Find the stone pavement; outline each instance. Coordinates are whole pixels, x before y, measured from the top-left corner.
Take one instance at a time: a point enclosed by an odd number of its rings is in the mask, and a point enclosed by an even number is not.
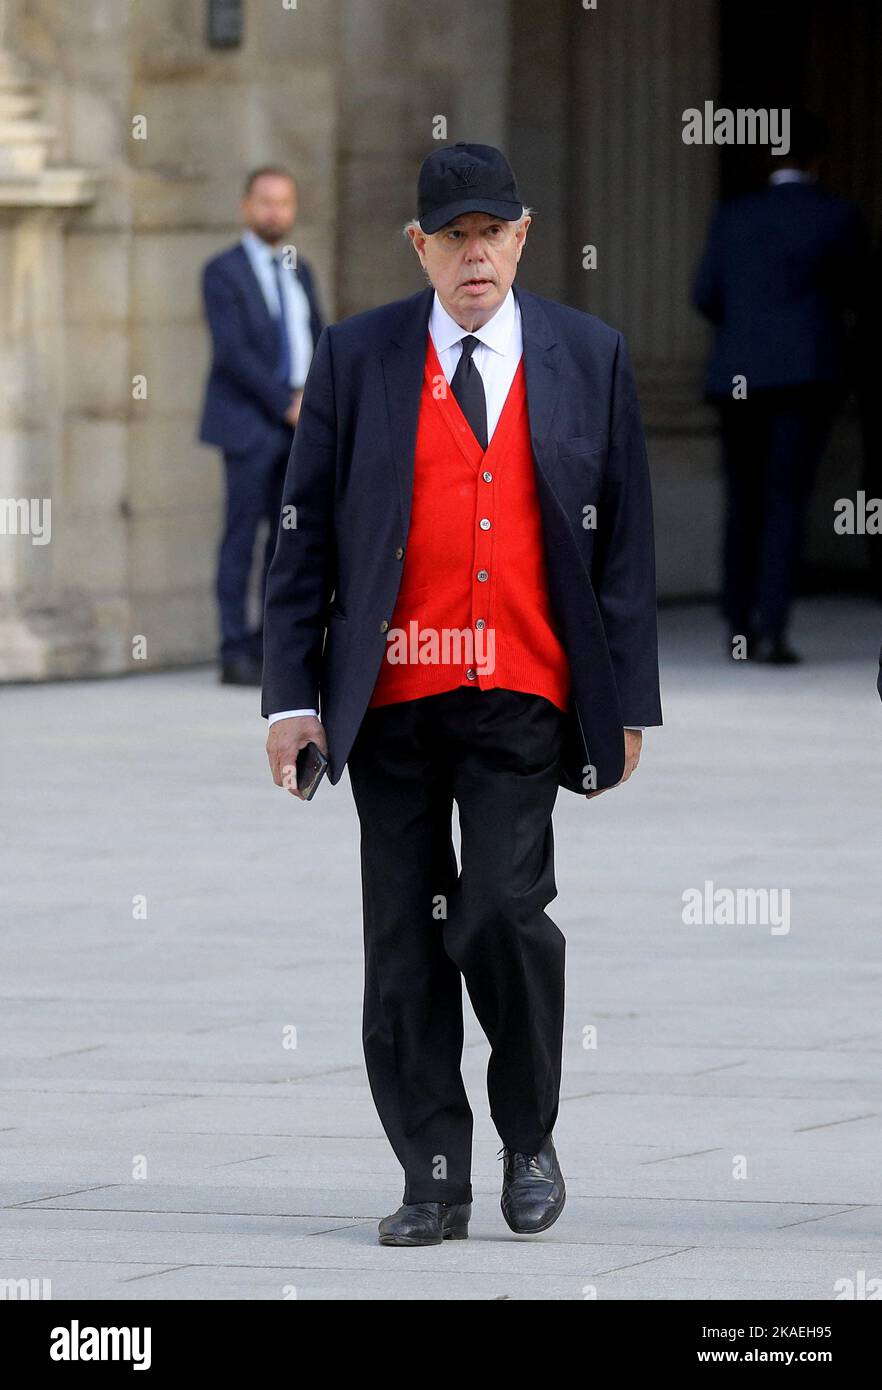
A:
[[[859,601],[803,604],[793,637],[811,660],[789,671],[727,665],[709,608],[663,611],[665,730],[647,733],[643,763],[631,784],[589,803],[563,791],[555,817],[559,896],[550,911],[568,938],[568,994],[563,1097],[555,1135],[570,1193],[564,1216],[544,1237],[515,1238],[497,1206],[501,1168],[483,1086],[488,1046],[468,1009],[464,1072],[476,1115],[472,1238],[423,1251],[381,1248],[375,1222],[400,1202],[401,1176],[370,1102],[360,1050],[361,934],[356,821],[346,778],[305,807],[270,784],[255,692],[220,688],[209,670],[2,690],[4,927],[0,941],[0,1278],[50,1279],[54,1299],[364,1299],[833,1299],[837,1281],[882,1278],[882,936],[880,932],[880,705],[875,687],[882,609]],[[789,927],[683,923],[683,892],[710,882],[718,888],[790,889]]]

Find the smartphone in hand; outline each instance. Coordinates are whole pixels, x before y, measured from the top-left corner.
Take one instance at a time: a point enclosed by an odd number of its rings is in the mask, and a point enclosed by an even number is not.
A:
[[[328,761],[315,742],[310,741],[298,753],[296,763],[297,788],[304,800],[311,800],[328,766]]]

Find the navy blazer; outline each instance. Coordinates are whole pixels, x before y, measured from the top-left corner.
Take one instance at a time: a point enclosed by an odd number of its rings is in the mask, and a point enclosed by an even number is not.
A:
[[[331,783],[339,780],[376,684],[387,641],[385,634],[400,587],[411,512],[415,446],[433,289],[428,287],[410,298],[364,312],[324,330],[312,362],[286,477],[282,519],[268,580],[264,625],[263,715],[304,706],[319,708],[328,739]],[[632,370],[623,336],[593,316],[516,288],[521,311],[528,414],[549,576],[550,597],[570,664],[573,680],[560,782],[574,793],[619,782],[624,766],[623,725],[660,725],[653,523],[649,471]],[[597,529],[583,525],[590,506],[597,507]]]
[[[722,204],[713,221],[693,289],[693,305],[719,328],[707,369],[706,392],[709,397],[731,396],[734,376],[746,376],[748,390],[821,382],[840,383],[848,372],[843,310],[856,304],[861,288],[865,253],[864,235],[856,206],[812,184],[782,183]]]
[[[203,270],[202,285],[205,311],[212,338],[212,360],[207,382],[199,435],[200,440],[231,453],[251,452],[268,446],[284,448],[290,437],[290,428],[283,419],[291,401],[291,388],[278,379],[278,331],[244,247],[239,243],[210,260]],[[296,272],[309,300],[311,333],[315,347],[324,326],[312,272],[306,262],[299,257]]]

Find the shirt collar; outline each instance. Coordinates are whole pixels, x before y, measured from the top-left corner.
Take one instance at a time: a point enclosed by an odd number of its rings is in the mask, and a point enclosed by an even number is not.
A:
[[[772,173],[768,179],[769,184],[775,186],[788,183],[811,183],[815,181],[812,175],[804,171],[793,168],[783,168]]]
[[[510,286],[507,294],[489,321],[472,333],[479,341],[498,353],[505,355],[513,349],[515,324],[518,309],[512,288]],[[463,339],[470,332],[456,322],[445,309],[436,291],[434,297],[430,318],[429,328],[436,352],[440,353]]]
[[[242,233],[241,241],[246,250],[254,257],[265,260],[267,264],[270,264],[277,251],[248,228]]]

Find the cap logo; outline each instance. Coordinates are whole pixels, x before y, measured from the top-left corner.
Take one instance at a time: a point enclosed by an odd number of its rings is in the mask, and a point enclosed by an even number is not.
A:
[[[473,163],[467,165],[455,166],[451,167],[449,171],[456,182],[457,186],[463,187],[467,187],[474,183],[474,178],[476,167]]]

